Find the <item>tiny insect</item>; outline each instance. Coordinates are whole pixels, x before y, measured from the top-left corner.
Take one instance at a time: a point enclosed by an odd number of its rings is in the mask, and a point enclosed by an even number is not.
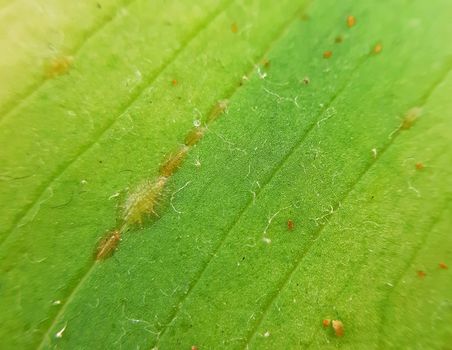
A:
[[[335,335],[338,337],[342,337],[344,334],[344,328],[343,323],[339,320],[333,320],[332,322],[332,326],[335,332]]]
[[[405,130],[407,130],[411,128],[420,116],[423,110],[419,107],[414,107],[407,111],[402,122],[400,126],[400,129]]]
[[[418,277],[421,279],[425,278],[426,274],[424,271],[418,270],[417,273]]]
[[[96,251],[95,260],[104,260],[112,255],[117,248],[118,245],[121,239],[119,230],[115,230],[113,231],[108,233],[108,235],[103,238],[99,243]]]
[[[207,123],[209,124],[215,121],[220,115],[226,111],[228,106],[229,102],[228,100],[221,100],[217,102],[210,112],[207,118]]]
[[[378,43],[374,46],[373,51],[375,54],[379,54],[382,50],[383,48],[381,43]]]
[[[195,127],[186,135],[185,140],[185,145],[188,146],[192,146],[199,142],[200,139],[204,136],[206,129],[207,128],[201,127]]]
[[[336,42],[334,43],[342,43],[343,41],[343,37],[341,35],[337,35],[339,36],[336,36],[334,41]]]
[[[189,148],[187,145],[183,145],[176,153],[170,154],[161,166],[159,171],[161,176],[166,177],[168,177],[172,175],[179,167],[183,161],[186,155],[189,150]]]
[[[73,61],[73,57],[71,56],[59,56],[54,58],[48,63],[48,64],[45,69],[45,76],[48,78],[53,78],[57,76],[65,74],[69,69]]]
[[[290,218],[287,222],[287,226],[288,230],[292,231],[294,228],[294,223]]]
[[[356,18],[353,16],[351,15],[347,17],[346,21],[347,25],[349,28],[353,27],[356,23]]]
[[[309,85],[310,81],[309,77],[305,77],[303,78],[303,82],[305,85]]]
[[[328,50],[323,53],[323,58],[327,59],[331,57],[333,53],[331,52],[333,51]]]
[[[147,215],[157,215],[156,208],[162,196],[164,188],[168,178],[164,176],[161,176],[156,179],[146,181],[137,187],[135,191],[131,192],[126,199],[125,203],[123,205],[123,219],[126,224],[142,224],[143,218]]]
[[[424,169],[424,164],[420,162],[417,162],[415,165],[415,167],[417,170],[421,170]]]
[[[439,268],[442,269],[448,269],[448,267],[444,262],[440,262],[439,264]]]

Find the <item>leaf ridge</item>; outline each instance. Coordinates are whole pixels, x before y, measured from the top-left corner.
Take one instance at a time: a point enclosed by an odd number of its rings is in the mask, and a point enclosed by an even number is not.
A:
[[[79,151],[72,160],[67,161],[67,162],[59,167],[46,183],[42,185],[40,189],[37,190],[38,194],[29,205],[27,205],[21,213],[17,215],[17,219],[13,222],[12,227],[0,240],[0,248],[8,238],[20,225],[20,221],[30,213],[50,186],[54,182],[71,166],[81,157],[94,146],[95,146],[105,133],[107,133],[117,121],[133,104],[141,95],[146,90],[151,86],[160,75],[180,54],[200,32],[207,27],[209,23],[222,13],[225,8],[233,1],[231,0],[227,0],[213,13],[211,18],[207,17],[205,21],[201,23],[173,54],[149,79],[143,86],[142,88],[138,89],[122,110],[117,117],[108,122],[104,128],[94,137],[92,142],[85,144]]]

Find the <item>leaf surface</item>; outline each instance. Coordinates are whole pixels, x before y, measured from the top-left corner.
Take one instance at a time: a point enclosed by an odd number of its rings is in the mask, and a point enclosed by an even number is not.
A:
[[[446,264],[451,261],[452,193],[451,173],[452,53],[449,3],[395,0],[375,3],[344,1],[261,2],[203,1],[195,5],[179,3],[133,1],[125,7],[115,5],[116,16],[79,48],[67,73],[48,80],[5,115],[1,126],[2,160],[2,244],[0,248],[2,333],[6,348],[191,348],[274,349],[297,348],[444,348],[452,341],[451,277]],[[182,167],[169,177],[156,217],[124,233],[118,250],[107,260],[95,263],[92,256],[98,240],[122,219],[118,207],[139,182],[155,179],[165,155],[177,150],[194,124],[208,120],[219,101],[229,100],[227,110],[209,125],[201,141],[190,149]],[[345,334],[337,338],[331,328],[321,327],[324,319],[342,320]],[[346,17],[354,15],[357,23],[349,29]]]

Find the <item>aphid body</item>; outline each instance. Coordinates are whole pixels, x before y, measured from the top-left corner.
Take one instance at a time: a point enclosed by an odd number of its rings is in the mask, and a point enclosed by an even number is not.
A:
[[[356,23],[356,18],[354,16],[350,15],[351,16],[348,16],[346,21],[349,28],[353,27]]]
[[[185,139],[185,145],[188,146],[192,146],[199,142],[200,139],[204,136],[206,129],[205,127],[195,127],[188,133]]]
[[[161,166],[159,171],[161,176],[166,177],[168,177],[172,175],[179,167],[185,158],[186,155],[190,148],[186,145],[184,145],[175,153],[170,154]]]
[[[164,187],[168,178],[164,176],[160,176],[155,180],[147,181],[138,186],[137,189],[129,194],[123,206],[123,219],[126,224],[142,224],[143,218],[147,215],[156,215],[156,207],[162,195]]]
[[[69,69],[73,61],[73,57],[71,56],[60,56],[54,58],[50,61],[46,67],[45,72],[46,77],[49,78],[53,78],[60,75],[65,74]]]
[[[113,254],[117,247],[121,239],[119,230],[115,230],[111,232],[99,242],[96,252],[95,260],[103,260],[109,257]]]
[[[409,110],[405,115],[401,125],[400,124],[400,129],[405,130],[410,129],[414,124],[420,116],[423,110],[419,107],[414,107]]]
[[[228,106],[229,101],[227,100],[221,100],[217,102],[211,111],[207,119],[207,123],[209,124],[214,121],[224,112],[225,112]]]
[[[344,334],[344,327],[343,323],[339,320],[333,320],[332,322],[332,326],[335,332],[335,335],[338,337],[342,337]]]

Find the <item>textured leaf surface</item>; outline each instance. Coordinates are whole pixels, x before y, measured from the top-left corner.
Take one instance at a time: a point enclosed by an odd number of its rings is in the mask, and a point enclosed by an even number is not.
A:
[[[56,348],[85,349],[102,348],[189,349],[193,344],[201,349],[374,348],[447,348],[452,340],[452,280],[447,265],[451,261],[452,195],[451,165],[452,103],[452,47],[451,4],[445,0],[429,2],[396,0],[376,2],[336,1],[260,1],[241,3],[232,1],[160,2],[135,0],[127,4],[113,1],[99,9],[79,5],[77,15],[86,19],[85,27],[64,16],[71,4],[46,2],[61,20],[65,46],[74,60],[66,73],[44,80],[39,57],[46,57],[45,38],[24,33],[24,46],[33,54],[17,53],[17,66],[0,73],[21,77],[13,84],[2,78],[3,113],[0,127],[1,197],[0,295],[2,347],[9,348]],[[117,252],[108,260],[95,263],[92,256],[98,240],[120,220],[117,209],[129,188],[146,179],[154,179],[166,154],[176,150],[197,120],[205,120],[219,100],[229,100],[227,111],[211,124],[201,142],[191,149],[182,167],[170,177],[157,216],[124,234]],[[332,329],[322,327],[322,319],[341,319],[345,328],[344,337],[336,337]],[[353,14],[357,23],[349,29],[345,18]],[[10,18],[10,26],[23,26],[23,19]],[[3,8],[10,11],[23,4],[19,1]]]

